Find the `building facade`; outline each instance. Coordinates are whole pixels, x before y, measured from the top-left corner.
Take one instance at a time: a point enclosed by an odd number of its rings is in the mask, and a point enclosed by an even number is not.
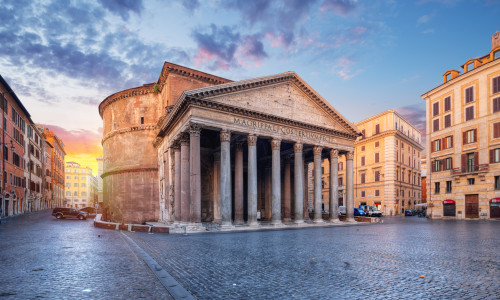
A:
[[[25,137],[25,143],[27,148],[24,156],[25,166],[24,176],[26,183],[26,194],[25,196],[27,205],[26,209],[31,212],[33,211],[37,211],[48,208],[47,202],[45,197],[44,188],[45,174],[44,167],[44,151],[45,143],[43,134],[39,131],[38,127],[29,119]]]
[[[43,149],[44,153],[43,155],[44,157],[44,174],[45,178],[44,183],[44,198],[48,204],[47,203],[48,208],[53,208],[56,206],[52,196],[53,192],[53,188],[51,170],[52,163],[51,162],[51,154],[53,150],[52,144],[47,140],[43,131],[43,127],[38,126],[39,131],[42,133],[45,146]]]
[[[462,66],[463,74],[453,69],[443,73],[443,84],[425,93],[421,96],[426,102],[427,141],[426,146],[428,168],[427,177],[427,189],[428,215],[434,218],[474,218],[487,219],[500,217],[500,137],[500,31],[492,35],[492,48],[490,52],[480,57],[467,60]]]
[[[97,197],[98,201],[97,201],[99,209],[103,207],[103,183],[101,175],[102,175],[103,171],[103,157],[101,156],[97,158],[98,166],[97,185]]]
[[[97,201],[97,181],[96,177],[92,175],[92,169],[88,167],[81,167],[77,162],[66,162],[65,175],[65,202],[64,206],[77,208],[94,207]]]
[[[355,143],[354,160],[354,201],[355,207],[362,205],[369,205],[374,206],[386,215],[397,215],[403,213],[405,209],[415,208],[415,205],[421,203],[421,177],[420,166],[422,146],[420,131],[395,111],[389,110],[355,124],[362,134]],[[328,161],[324,161],[322,167],[323,207],[325,211],[329,211],[329,181],[330,165]],[[345,169],[346,163],[345,158],[340,158],[338,166],[338,205],[344,205],[345,193]]]
[[[103,148],[104,152],[103,193],[104,203],[110,212],[110,219],[137,222],[152,220],[197,227],[203,222],[213,222],[228,226],[243,224],[256,225],[258,217],[277,225],[288,221],[303,222],[306,210],[307,186],[306,167],[310,161],[319,167],[323,158],[330,157],[333,164],[337,165],[339,156],[347,156],[347,188],[348,220],[353,220],[353,158],[354,142],[359,134],[358,130],[296,74],[291,72],[236,82],[170,63],[165,63],[159,80],[155,83],[117,93],[106,98],[99,106],[104,125]],[[321,222],[321,185],[316,185],[314,191],[314,221]],[[336,209],[331,212],[330,218],[338,220]],[[321,173],[317,172],[313,175],[320,183]]]
[[[65,157],[66,153],[64,148],[64,144],[62,140],[50,130],[45,127],[43,132],[47,140],[52,146],[50,149],[50,159],[51,188],[52,186],[51,195],[51,200],[54,206],[63,206],[64,201],[65,197],[65,174],[64,176],[65,168]]]

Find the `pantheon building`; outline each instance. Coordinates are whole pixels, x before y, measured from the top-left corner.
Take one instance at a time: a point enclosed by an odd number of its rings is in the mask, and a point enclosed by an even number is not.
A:
[[[103,197],[108,219],[126,223],[143,223],[149,221],[158,221],[176,226],[201,227],[203,223],[213,223],[222,226],[271,224],[275,225],[304,223],[310,216],[307,208],[308,170],[313,165],[313,212],[310,217],[314,223],[338,222],[338,157],[346,155],[346,191],[347,221],[353,221],[353,160],[354,142],[361,132],[293,71],[240,81],[233,81],[174,64],[165,62],[159,78],[156,82],[118,92],[106,98],[98,107],[104,126],[102,143],[104,152]],[[329,208],[326,220],[322,219],[322,173],[321,162],[328,158],[331,165]]]

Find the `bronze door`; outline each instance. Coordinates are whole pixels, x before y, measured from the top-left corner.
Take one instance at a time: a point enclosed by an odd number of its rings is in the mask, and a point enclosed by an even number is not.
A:
[[[465,217],[468,218],[477,218],[479,217],[478,200],[478,196],[477,194],[475,195],[465,195]]]

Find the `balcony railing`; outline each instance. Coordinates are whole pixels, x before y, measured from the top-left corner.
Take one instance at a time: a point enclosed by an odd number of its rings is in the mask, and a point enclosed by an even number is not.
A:
[[[452,175],[464,175],[474,173],[478,173],[487,172],[489,168],[489,165],[487,164],[480,164],[482,165],[466,166],[465,170],[462,170],[462,168],[456,168],[452,169]]]

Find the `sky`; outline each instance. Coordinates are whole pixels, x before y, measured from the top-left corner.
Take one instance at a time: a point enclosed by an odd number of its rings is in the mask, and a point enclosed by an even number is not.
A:
[[[355,123],[389,109],[397,110],[425,134],[425,102],[419,96],[442,83],[442,74],[449,69],[461,70],[460,66],[469,59],[487,54],[491,49],[491,37],[500,27],[500,0],[448,0],[383,1],[339,0],[181,0],[175,1],[153,0],[82,0],[78,1],[34,0],[0,0],[0,72],[31,114],[33,121],[54,131],[64,142],[67,154],[66,161],[76,161],[97,171],[96,157],[102,154],[102,121],[98,112],[98,104],[112,93],[158,80],[164,60],[237,81],[289,71],[294,71],[327,100],[348,120]]]

